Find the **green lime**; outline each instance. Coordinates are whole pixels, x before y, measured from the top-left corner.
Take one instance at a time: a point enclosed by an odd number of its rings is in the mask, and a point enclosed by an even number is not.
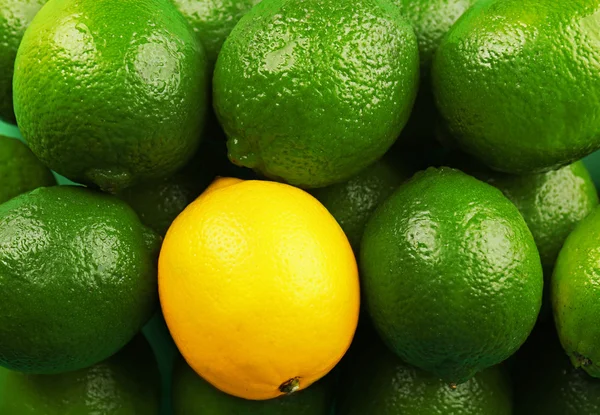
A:
[[[199,162],[192,160],[192,163],[208,164],[216,173],[220,177],[234,177],[246,180],[252,180],[259,179],[258,175],[251,169],[236,165],[231,162],[228,157],[227,138],[213,111],[212,110],[207,118],[207,123],[204,134],[205,136],[199,152],[197,156],[201,161]]]
[[[498,188],[514,203],[521,213],[531,231],[539,251],[545,275],[549,278],[552,273],[558,254],[569,234],[580,221],[589,215],[599,202],[596,188],[584,163],[580,161],[564,167],[544,173],[524,175],[511,175],[493,171],[462,153],[455,153],[450,156],[450,164],[473,176]]]
[[[515,389],[515,415],[521,415],[542,414],[547,415],[594,415],[600,413],[600,380],[591,377],[581,369],[574,368],[565,354],[559,343],[554,327],[543,326],[536,329],[521,350],[517,353],[514,363],[516,372],[513,377]]]
[[[418,42],[421,75],[421,79],[429,81],[429,79],[433,57],[443,37],[462,14],[478,0],[393,0],[393,2],[400,10],[402,15],[406,17],[414,27]]]
[[[558,254],[564,242],[575,226],[591,212],[598,204],[598,195],[594,184],[583,162],[577,162],[559,169],[543,173],[517,176],[493,171],[461,154],[457,163],[459,168],[462,166],[466,172],[498,188],[516,205],[532,233],[538,249],[544,271],[544,298],[541,317],[549,316],[551,308],[549,297],[550,280]]]
[[[192,202],[199,196],[215,177],[214,169],[209,166],[203,165],[202,160],[194,159],[183,170],[170,177],[154,181],[142,183],[133,187],[129,188],[118,194],[118,197],[127,202],[136,212],[144,224],[163,236],[177,216]]]
[[[526,339],[534,326],[541,306],[543,281],[539,255],[530,231],[516,207],[497,189],[457,170],[446,168],[431,168],[412,177],[377,209],[367,224],[361,246],[360,259],[363,297],[375,327],[392,350],[407,363],[426,370],[450,383],[463,383],[485,368],[498,364],[514,353]]]
[[[331,375],[323,379],[304,390],[279,398],[263,401],[251,401],[232,396],[220,391],[201,378],[181,359],[175,366],[173,385],[173,406],[175,415],[326,415],[330,415],[333,402],[333,389],[334,383]]]
[[[133,210],[117,198],[80,187],[56,186],[38,189],[10,200],[0,206],[0,365],[10,369],[31,373],[52,374],[84,368],[105,359],[127,344],[154,313],[157,303],[157,288],[156,265],[160,238],[142,224]]]
[[[2,177],[2,184],[0,187],[0,204],[18,195],[35,189],[39,187],[51,186],[56,185],[56,181],[51,171],[40,162],[26,145],[19,140],[10,138],[0,135],[0,177]]]
[[[438,107],[458,145],[465,151],[496,170],[512,173],[527,173],[547,171],[573,162],[600,148],[600,72],[596,70],[596,62],[600,61],[599,35],[600,31],[600,3],[595,1],[515,0],[482,0],[475,3],[449,31],[442,41],[434,57],[432,71],[433,88]]]
[[[149,345],[143,336],[139,335],[117,354],[102,362],[81,370],[62,374],[46,375],[36,375],[20,373],[0,368],[0,414],[29,415],[158,415],[160,406],[160,377],[155,358]]]
[[[430,81],[431,63],[435,52],[443,37],[460,16],[478,0],[392,0],[400,9],[401,13],[411,22],[416,32],[419,49],[421,82],[413,110],[406,126],[399,140],[400,144],[406,146],[425,145],[423,144],[433,145],[435,123],[439,116],[435,106]]]
[[[349,179],[381,157],[394,142],[408,119],[417,89],[418,79],[418,50],[416,38],[411,26],[389,0],[377,0],[324,2],[320,0],[264,0],[251,9],[238,23],[224,44],[216,65],[214,77],[214,107],[228,137],[229,158],[236,164],[252,168],[268,177],[306,188],[323,187]]]
[[[134,1],[130,0],[50,0],[34,19],[25,34],[16,58],[14,80],[14,105],[19,126],[32,151],[49,167],[77,183],[97,185],[104,190],[117,191],[142,181],[168,176],[185,165],[197,149],[200,140],[206,106],[206,87],[208,79],[205,53],[188,24],[171,3],[165,0]]]
[[[181,172],[173,176],[153,182],[145,183],[127,189],[117,196],[128,203],[138,214],[142,222],[163,237],[174,220],[191,202],[195,200],[210,183],[210,179],[206,177],[198,177],[190,175],[185,172]]]
[[[13,124],[16,122],[13,107],[12,83],[13,79],[14,64],[18,48],[26,29],[40,8],[45,4],[47,0],[0,0],[0,119]]]
[[[396,166],[389,160],[383,159],[376,162],[346,182],[341,183],[322,188],[312,190],[311,194],[317,198],[329,211],[339,223],[349,240],[355,252],[359,252],[360,243],[366,223],[379,204],[389,197],[397,187],[411,175],[409,169]]]
[[[504,370],[497,366],[484,370],[465,383],[453,388],[435,376],[417,368],[407,365],[382,345],[380,341],[372,338],[359,349],[357,349],[345,360],[336,402],[336,415],[363,415],[367,414],[386,415],[430,415],[434,414],[453,415],[471,415],[475,414],[496,415],[512,415],[512,393],[510,381]]]
[[[212,133],[205,136],[199,150],[186,167],[174,175],[167,178],[145,182],[127,189],[117,194],[118,197],[126,201],[136,212],[144,224],[163,236],[177,216],[206,189],[216,176],[225,177],[235,177],[247,179],[255,179],[252,170],[238,167],[228,161],[225,139],[218,134]]]
[[[205,48],[209,65],[213,67],[224,41],[241,18],[245,14],[261,0],[171,0],[177,8],[190,24],[199,39],[203,44]]]
[[[558,254],[565,240],[577,224],[588,215],[598,204],[598,195],[594,184],[583,162],[577,162],[559,169],[545,173],[517,176],[487,171],[480,174],[474,173],[475,176],[500,189],[518,208],[532,233],[540,254],[541,261],[547,275],[551,275]]]
[[[561,250],[556,263],[551,284],[551,296],[555,322],[562,345],[575,367],[581,367],[592,376],[600,378],[600,329],[597,318],[600,313],[600,270],[598,266],[600,259],[599,241],[600,237],[600,208],[597,207],[583,220],[576,227],[566,240]]]

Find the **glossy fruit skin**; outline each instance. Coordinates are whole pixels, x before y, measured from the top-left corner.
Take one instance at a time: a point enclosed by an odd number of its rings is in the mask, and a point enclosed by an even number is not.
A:
[[[537,327],[523,347],[515,356],[515,369],[519,371],[513,376],[515,387],[515,415],[543,414],[548,415],[590,415],[600,413],[600,380],[591,377],[581,369],[574,368],[561,347],[553,326]]]
[[[145,182],[127,189],[119,193],[118,197],[127,202],[136,212],[144,224],[163,236],[177,216],[206,189],[216,176],[224,177],[231,176],[248,179],[252,179],[256,177],[252,170],[239,167],[232,164],[228,159],[224,132],[204,132],[203,140],[197,153],[184,169],[168,178]]]
[[[179,214],[205,190],[214,179],[217,173],[224,169],[223,165],[226,160],[229,165],[226,154],[220,154],[220,148],[212,137],[207,137],[203,141],[198,152],[184,169],[170,177],[143,183],[129,188],[119,193],[118,197],[127,202],[136,212],[142,222],[163,237],[172,223]]]
[[[84,368],[109,357],[130,341],[152,315],[155,310],[157,297],[156,258],[161,238],[141,224],[134,211],[123,202],[111,196],[78,187],[55,186],[37,189],[0,205],[0,350],[0,364],[6,368],[30,373],[47,374],[59,373]]]
[[[185,165],[195,152],[200,140],[206,106],[207,69],[204,49],[184,19],[168,0],[50,0],[36,17],[25,34],[16,59],[14,81],[14,99],[15,111],[21,132],[35,154],[49,167],[77,183],[93,184],[109,191],[121,190],[140,181],[168,176]]]
[[[418,49],[415,35],[409,23],[402,18],[397,8],[386,0],[323,2],[319,0],[266,0],[256,5],[240,21],[224,44],[216,65],[214,79],[214,107],[228,137],[229,158],[236,164],[252,168],[268,177],[306,188],[324,187],[350,178],[382,156],[397,138],[408,118],[418,86]]]
[[[495,172],[477,163],[467,167],[465,171],[480,179],[500,189],[506,197],[510,199],[520,211],[532,234],[539,252],[544,273],[544,299],[540,318],[545,318],[551,314],[550,295],[550,282],[557,256],[567,237],[579,222],[587,216],[598,204],[598,195],[594,184],[584,163],[580,161],[553,171],[519,176]]]
[[[366,306],[376,328],[388,346],[404,361],[431,372],[449,383],[463,383],[480,371],[503,361],[516,351],[526,339],[535,324],[541,305],[543,281],[540,259],[532,235],[516,207],[497,189],[457,170],[446,168],[431,168],[415,175],[378,208],[367,224],[362,242],[360,256],[362,291]]]
[[[588,171],[583,162],[580,161],[559,169],[539,174],[519,176],[490,172],[475,175],[479,178],[500,189],[518,208],[532,233],[540,254],[541,261],[547,275],[551,275],[558,254],[565,240],[578,223],[586,217],[598,204],[598,194]]]
[[[242,399],[225,394],[214,387],[199,376],[181,359],[175,366],[173,385],[173,406],[175,415],[291,415],[330,415],[334,397],[333,390],[334,383],[330,376],[312,385],[308,389],[286,396],[264,401],[254,401]]]
[[[434,101],[430,83],[431,64],[433,56],[443,37],[457,20],[476,0],[393,0],[394,4],[400,9],[402,15],[413,25],[418,41],[420,64],[420,85],[414,107],[409,120],[398,141],[407,146],[424,145],[431,145],[434,137],[434,128],[439,117]]]
[[[568,237],[563,246],[558,257],[552,278],[551,294],[554,317],[560,340],[575,367],[581,367],[592,376],[600,378],[600,351],[597,346],[600,342],[600,328],[597,323],[600,312],[600,274],[597,267],[598,259],[598,241],[600,237],[600,208],[595,208],[590,215],[580,222]]]
[[[171,177],[154,182],[144,183],[127,189],[118,196],[129,204],[136,212],[142,222],[163,237],[174,220],[194,199],[198,197],[207,186],[209,180],[187,175],[183,173],[178,173]]]
[[[429,80],[433,57],[443,37],[462,14],[478,0],[393,0],[393,3],[399,8],[401,13],[413,26],[417,37],[418,43],[420,63],[421,80]]]
[[[190,24],[197,36],[198,40],[202,42],[205,48],[208,62],[210,67],[213,67],[224,41],[241,18],[245,14],[261,0],[171,0],[175,6]]]
[[[362,415],[366,414],[389,415],[470,415],[474,414],[497,415],[512,415],[512,392],[509,378],[501,367],[495,366],[478,373],[475,377],[453,389],[437,377],[420,369],[411,366],[403,362],[377,340],[371,338],[359,349],[351,349],[352,353],[345,361],[336,401],[336,415]]]
[[[27,27],[41,7],[45,4],[47,0],[0,0],[0,120],[14,124],[16,121],[13,109],[13,100],[12,87],[14,64],[19,45]]]
[[[56,185],[56,181],[51,171],[40,162],[26,145],[18,140],[0,135],[0,177],[2,177],[2,183],[0,187],[0,204],[5,202],[18,195],[35,189],[39,187],[51,186]]]
[[[432,71],[433,87],[437,104],[452,134],[461,148],[496,170],[520,174],[551,170],[580,159],[600,147],[600,72],[595,70],[594,62],[600,60],[597,36],[600,26],[597,16],[600,6],[599,2],[573,0],[558,2],[551,0],[480,0],[464,14],[443,39],[434,58]]]
[[[410,177],[411,173],[409,168],[400,167],[388,160],[382,159],[370,166],[348,181],[311,191],[310,193],[315,197],[326,207],[343,229],[354,251],[358,254],[360,247],[360,243],[367,221],[379,204],[389,197],[400,184]]]
[[[0,368],[0,413],[20,415],[141,415],[158,415],[160,406],[160,376],[155,358],[149,344],[142,335],[138,335],[120,352],[106,360],[91,367],[68,373],[53,375],[31,375]]]
[[[287,386],[292,380],[301,391],[323,377],[339,362],[351,343],[358,320],[360,297],[357,266],[350,244],[336,221],[319,202],[307,193],[294,187],[274,182],[221,178],[216,181],[174,221],[164,241],[159,260],[159,288],[162,310],[172,336],[185,359],[198,374],[224,392],[244,399],[263,400],[277,397],[289,392]]]

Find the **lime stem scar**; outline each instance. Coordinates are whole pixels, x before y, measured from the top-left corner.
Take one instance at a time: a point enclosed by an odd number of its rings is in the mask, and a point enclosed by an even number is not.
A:
[[[584,356],[576,352],[574,352],[574,356],[577,361],[581,367],[587,367],[592,366],[592,361]]]

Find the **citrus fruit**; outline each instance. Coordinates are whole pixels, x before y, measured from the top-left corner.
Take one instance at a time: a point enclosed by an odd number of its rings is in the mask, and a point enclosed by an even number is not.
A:
[[[502,191],[504,195],[512,201],[521,213],[533,235],[536,242],[545,274],[549,277],[552,273],[557,256],[565,240],[577,224],[589,214],[598,204],[598,195],[594,184],[584,163],[579,161],[555,170],[543,173],[523,175],[513,175],[493,171],[472,158],[461,153],[453,153],[450,157],[453,166],[475,177],[492,185]]]
[[[184,172],[180,172],[171,177],[153,182],[143,183],[127,189],[118,195],[122,199],[128,203],[137,213],[143,223],[161,235],[165,235],[172,222],[204,189],[212,178],[190,176]]]
[[[436,109],[430,83],[431,63],[435,52],[445,34],[455,22],[476,0],[392,0],[400,9],[402,14],[414,27],[418,42],[420,65],[420,86],[412,113],[399,141],[401,144],[413,146],[418,144],[425,145],[431,145],[434,137],[434,128],[437,123],[438,113]]]
[[[544,326],[536,329],[523,347],[517,354],[515,364],[519,370],[514,376],[515,388],[515,406],[514,414],[519,415],[542,414],[553,415],[588,415],[600,413],[600,380],[591,377],[580,368],[574,368],[562,349],[558,340],[554,327],[548,327]]]
[[[246,399],[263,400],[304,389],[328,373],[343,356],[350,344],[357,324],[360,297],[356,262],[348,240],[335,220],[320,203],[306,192],[288,185],[272,182],[223,178],[216,181],[174,221],[165,238],[159,259],[159,288],[162,310],[171,333],[184,358],[199,375],[223,392]]]
[[[429,78],[433,57],[443,37],[463,13],[478,0],[393,0],[393,3],[399,8],[401,13],[413,26],[417,37],[418,43],[420,63],[421,79],[429,81]]]
[[[167,178],[145,182],[126,189],[118,194],[120,198],[126,201],[136,212],[144,224],[164,236],[173,221],[192,201],[196,199],[217,176],[233,176],[247,179],[256,178],[252,170],[239,167],[229,162],[224,138],[212,132],[205,135],[198,151],[186,167],[174,175]]]
[[[12,87],[14,64],[18,48],[24,33],[29,24],[41,7],[45,4],[47,0],[0,0],[0,119],[10,123],[15,123],[15,117],[13,109],[13,102]]]
[[[172,0],[175,6],[190,24],[199,39],[203,44],[205,48],[208,62],[212,68],[224,41],[242,16],[256,4],[261,0]]]
[[[418,52],[416,38],[410,25],[389,0],[380,0],[323,2],[319,0],[264,0],[251,9],[238,23],[225,42],[217,61],[214,77],[214,107],[228,138],[229,157],[234,163],[254,169],[268,177],[306,188],[324,187],[350,178],[381,157],[397,138],[408,118],[417,89],[418,79]]]
[[[493,171],[476,162],[471,157],[463,161],[467,172],[499,189],[516,205],[532,233],[539,252],[544,273],[544,299],[540,318],[545,318],[551,314],[549,290],[551,277],[558,254],[565,240],[576,225],[598,205],[598,195],[593,182],[583,162],[578,162],[549,172],[517,176]]]
[[[540,254],[541,261],[546,275],[550,276],[559,252],[564,242],[575,226],[591,212],[598,204],[598,195],[593,182],[583,162],[577,162],[562,168],[544,173],[518,176],[491,172],[476,174],[477,177],[500,189],[518,208],[532,233]]]
[[[578,160],[600,147],[600,72],[596,71],[595,62],[599,61],[598,34],[600,30],[600,5],[597,1],[509,0],[483,0],[475,3],[449,31],[442,41],[434,57],[432,71],[433,88],[437,104],[445,121],[460,147],[494,169],[510,173],[527,173],[551,170]]]
[[[171,3],[164,0],[135,1],[131,0],[50,0],[34,19],[24,36],[16,58],[14,80],[14,99],[15,111],[21,132],[35,154],[49,167],[77,183],[97,185],[104,190],[117,191],[141,181],[168,176],[185,165],[197,148],[201,135],[206,103],[207,70],[205,53],[188,24]]]
[[[106,359],[130,341],[152,315],[156,304],[156,259],[160,238],[142,225],[133,210],[117,198],[78,187],[57,186],[38,189],[10,200],[0,206],[0,365],[9,369],[32,373],[50,374],[80,369]]]
[[[337,395],[336,415],[362,415],[366,414],[389,415],[427,415],[431,414],[460,415],[484,414],[489,415],[512,415],[512,392],[509,378],[501,368],[496,366],[484,370],[465,383],[453,389],[434,375],[404,363],[377,340],[372,340],[359,350],[354,350],[345,362]]]
[[[310,192],[327,208],[341,226],[349,240],[355,252],[359,252],[360,242],[367,221],[378,205],[382,202],[405,180],[410,176],[409,168],[403,168],[388,160],[382,159],[367,168],[349,180],[345,182],[314,190]]]
[[[117,354],[102,362],[78,371],[52,375],[35,375],[15,372],[0,368],[0,414],[27,415],[158,415],[160,406],[160,377],[153,353],[148,343],[140,334]]]
[[[560,340],[565,350],[575,367],[581,367],[592,376],[600,378],[600,328],[597,323],[597,317],[600,312],[600,273],[597,265],[600,258],[600,252],[598,248],[598,241],[600,237],[600,208],[595,208],[585,219],[580,222],[566,240],[559,254],[552,277],[551,290],[551,296],[555,321]]]
[[[2,177],[2,184],[0,187],[0,204],[16,196],[40,187],[56,185],[56,181],[50,170],[41,163],[29,149],[26,145],[17,140],[0,135],[0,177]]]
[[[363,294],[368,311],[376,328],[388,346],[403,360],[410,364],[426,370],[448,382],[457,384],[464,383],[478,372],[503,361],[515,352],[527,338],[535,323],[541,305],[543,280],[539,255],[530,231],[516,207],[497,189],[457,170],[446,168],[431,168],[414,176],[378,207],[366,226],[362,241],[360,259]]]
[[[173,406],[175,415],[290,415],[330,415],[333,402],[333,380],[328,376],[312,385],[308,389],[286,396],[264,401],[253,401],[239,398],[223,393],[211,385],[195,373],[182,359],[176,364],[173,383]]]
[[[136,212],[143,223],[159,234],[164,236],[173,221],[213,180],[217,172],[224,169],[225,160],[229,164],[226,154],[219,154],[220,149],[211,137],[207,137],[201,144],[198,152],[184,168],[172,176],[166,178],[144,182],[126,189],[118,194],[118,197],[126,201]]]

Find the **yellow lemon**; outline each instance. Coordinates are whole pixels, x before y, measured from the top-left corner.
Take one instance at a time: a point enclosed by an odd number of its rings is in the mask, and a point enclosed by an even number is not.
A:
[[[226,393],[247,399],[260,400],[272,398],[306,388],[329,372],[340,360],[350,345],[357,325],[360,298],[357,266],[350,244],[340,227],[324,206],[309,194],[295,187],[274,182],[220,178],[214,183],[174,221],[165,238],[159,261],[159,286],[162,309],[171,333],[179,349],[191,367],[206,380]]]

